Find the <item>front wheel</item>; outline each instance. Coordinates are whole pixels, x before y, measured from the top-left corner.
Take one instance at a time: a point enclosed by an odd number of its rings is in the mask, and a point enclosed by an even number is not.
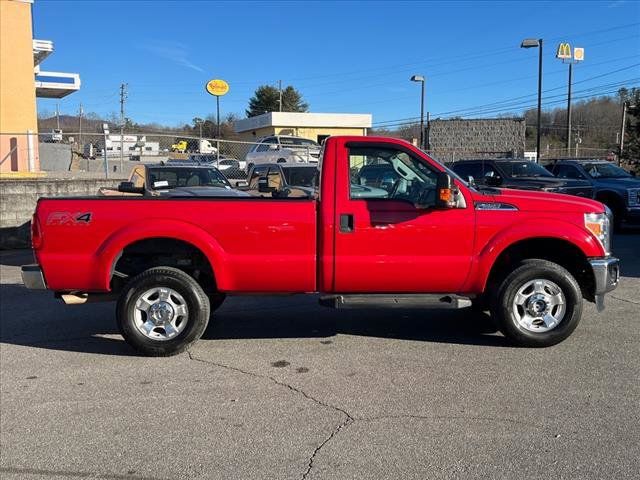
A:
[[[505,277],[498,288],[493,304],[492,311],[504,335],[517,345],[529,347],[545,347],[555,345],[570,336],[580,321],[582,310],[582,299],[580,287],[575,279],[566,269],[555,263],[540,259],[531,259],[526,261]]]
[[[201,337],[208,324],[210,312],[210,301],[199,284],[190,276],[178,269],[167,267],[156,267],[147,270],[135,277],[126,285],[119,298],[116,310],[118,326],[126,342],[139,352],[151,356],[171,356],[182,352]]]

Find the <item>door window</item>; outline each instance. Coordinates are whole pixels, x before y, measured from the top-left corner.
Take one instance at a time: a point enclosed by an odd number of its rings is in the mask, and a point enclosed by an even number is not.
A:
[[[480,180],[483,176],[483,169],[481,163],[468,163],[464,162],[464,163],[453,164],[452,170],[465,180],[468,180],[470,176],[475,180]]]
[[[389,148],[362,148],[349,149],[350,189],[350,199],[380,199],[401,200],[420,205],[435,205],[437,173],[420,160],[403,151]]]
[[[134,187],[139,188],[143,188],[144,186],[144,177],[141,173],[141,169],[137,168],[133,172],[132,176],[131,181],[134,185]]]
[[[579,170],[575,167],[571,165],[557,165],[555,171],[556,176],[560,178],[575,179],[584,179],[584,177]]]

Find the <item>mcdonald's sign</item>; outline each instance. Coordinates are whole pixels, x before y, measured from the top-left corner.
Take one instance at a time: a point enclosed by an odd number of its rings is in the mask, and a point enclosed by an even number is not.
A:
[[[568,60],[572,59],[572,54],[571,47],[569,43],[560,43],[557,50],[556,57],[556,58],[564,60]]]

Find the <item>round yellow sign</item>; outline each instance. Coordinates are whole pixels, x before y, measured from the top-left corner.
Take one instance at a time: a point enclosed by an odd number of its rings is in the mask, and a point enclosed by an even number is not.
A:
[[[206,87],[206,91],[210,94],[216,96],[222,96],[229,92],[229,87],[228,83],[223,80],[219,79],[214,79],[207,82]]]

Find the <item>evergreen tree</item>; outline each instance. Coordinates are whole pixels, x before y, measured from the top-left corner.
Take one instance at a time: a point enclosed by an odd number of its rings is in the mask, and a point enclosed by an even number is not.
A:
[[[279,100],[280,95],[278,89],[272,86],[264,85],[257,88],[253,96],[249,101],[249,107],[246,111],[246,116],[251,117],[263,114],[267,112],[280,111]],[[288,86],[282,90],[282,111],[289,112],[304,112],[308,111],[308,104],[304,102],[301,94],[293,86]]]

